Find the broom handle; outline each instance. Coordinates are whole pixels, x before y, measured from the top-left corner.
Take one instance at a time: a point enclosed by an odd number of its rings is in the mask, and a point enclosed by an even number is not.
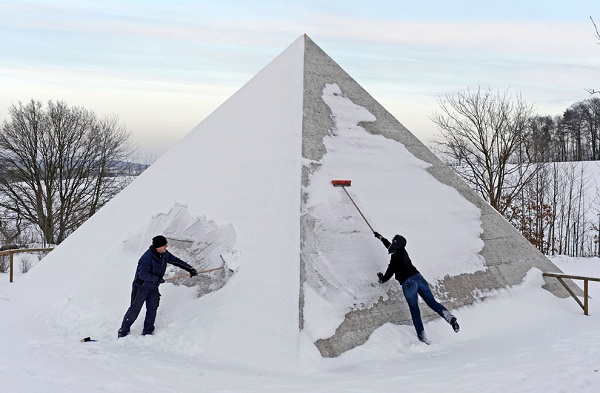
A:
[[[165,279],[165,281],[171,281],[176,279],[185,277],[189,277],[189,273],[181,275],[180,275]],[[197,272],[199,274],[210,272],[212,271],[219,270],[224,268],[224,266],[222,266],[220,267],[214,268]]]
[[[350,195],[344,186],[341,186],[344,190],[349,198],[364,220],[371,230],[373,232],[375,232],[371,225],[369,223],[364,215],[359,208]]]

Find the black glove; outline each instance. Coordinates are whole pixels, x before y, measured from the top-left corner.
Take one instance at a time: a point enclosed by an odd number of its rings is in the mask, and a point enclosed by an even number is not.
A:
[[[373,232],[375,237],[379,239],[381,239],[381,235],[377,232]]]
[[[377,274],[379,283],[383,283],[383,275],[384,277],[383,273],[379,272]]]
[[[197,271],[194,269],[192,269],[188,272],[190,273],[190,277],[193,277],[198,275]]]

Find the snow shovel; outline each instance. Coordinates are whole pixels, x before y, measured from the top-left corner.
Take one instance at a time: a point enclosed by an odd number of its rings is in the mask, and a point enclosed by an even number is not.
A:
[[[345,187],[347,186],[351,186],[351,180],[332,180],[332,185],[335,187],[342,187],[342,188],[346,193],[348,197],[351,201],[373,233],[375,233],[374,229],[372,227],[369,223],[366,218],[352,198],[348,192]]]
[[[186,277],[190,277],[189,274],[190,273],[188,273],[180,275],[165,279],[164,281],[171,281],[177,279]],[[219,270],[224,268],[225,267],[224,265],[219,267],[201,271],[197,272],[198,274],[207,273],[213,271]]]

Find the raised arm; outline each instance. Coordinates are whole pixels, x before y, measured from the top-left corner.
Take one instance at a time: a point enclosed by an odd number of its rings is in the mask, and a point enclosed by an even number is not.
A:
[[[386,248],[387,249],[388,249],[391,243],[384,237],[377,232],[374,232],[374,236],[379,239],[380,239],[382,243],[383,243]]]

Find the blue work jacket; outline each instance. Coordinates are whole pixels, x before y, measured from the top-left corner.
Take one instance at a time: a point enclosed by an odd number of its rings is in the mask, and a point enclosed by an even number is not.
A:
[[[163,254],[159,254],[153,246],[150,246],[148,250],[143,254],[138,263],[135,282],[142,285],[145,283],[152,283],[159,285],[162,281],[162,279],[166,270],[167,264],[171,264],[181,268],[187,271],[191,271],[193,267],[175,256],[166,250]]]

